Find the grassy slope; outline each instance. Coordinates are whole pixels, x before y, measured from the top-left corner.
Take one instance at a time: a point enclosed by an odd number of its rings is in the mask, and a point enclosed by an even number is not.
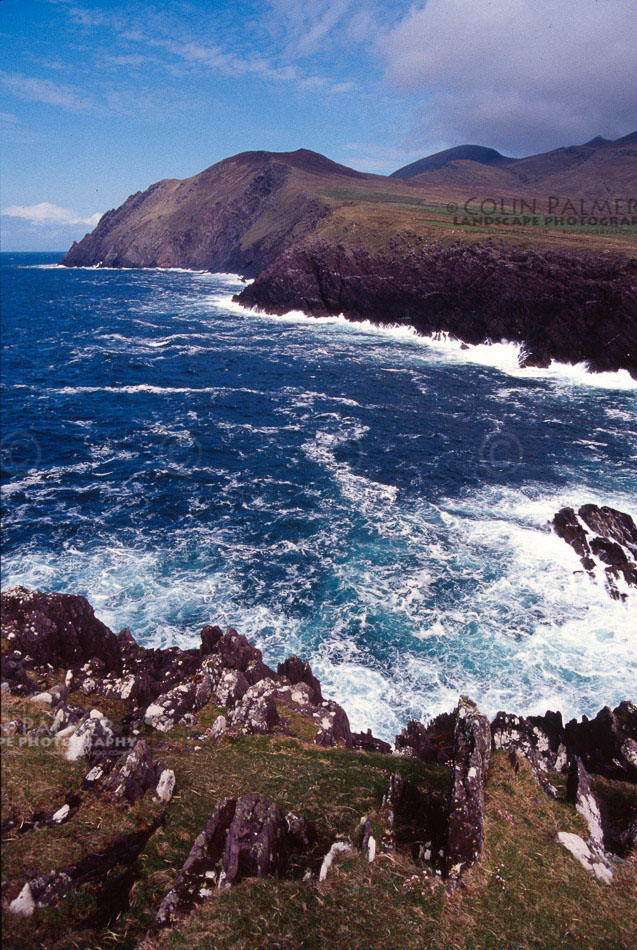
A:
[[[87,885],[55,908],[39,912],[30,920],[5,915],[5,943],[11,947],[133,947],[142,936],[218,798],[257,789],[285,809],[298,809],[318,823],[319,840],[313,853],[298,860],[291,880],[250,881],[212,898],[175,929],[158,938],[157,947],[297,948],[430,947],[434,948],[553,947],[627,948],[633,946],[637,925],[634,897],[637,874],[634,862],[624,862],[611,889],[594,882],[555,841],[556,830],[583,831],[581,822],[570,806],[547,798],[537,787],[525,767],[515,776],[503,755],[494,755],[487,784],[487,842],[482,863],[467,876],[465,888],[448,897],[438,879],[426,879],[406,846],[379,858],[370,870],[360,855],[340,861],[324,885],[300,880],[305,869],[318,870],[321,858],[338,833],[354,833],[361,814],[371,814],[378,837],[383,832],[380,807],[389,774],[397,768],[429,794],[446,795],[450,771],[411,760],[337,749],[323,749],[311,744],[313,725],[283,709],[291,733],[262,737],[225,738],[217,745],[195,739],[195,732],[182,726],[164,737],[148,733],[155,755],[176,771],[177,787],[166,824],[151,840],[140,860],[141,877],[133,886],[131,908],[98,932],[85,926],[96,907],[101,882]],[[91,796],[68,825],[12,836],[3,849],[3,881],[16,882],[2,894],[11,900],[27,874],[65,864],[106,845],[114,835],[149,824],[157,808],[148,796],[127,812]],[[81,770],[50,750],[4,748],[3,818],[59,804],[69,788],[79,788]],[[9,700],[3,711],[3,719],[25,716],[46,720],[47,716],[25,701]],[[200,730],[210,724],[221,710],[209,704],[198,715]],[[114,706],[108,712],[116,719],[121,712]]]
[[[302,198],[317,198],[331,213],[318,222],[316,235],[348,244],[361,245],[373,252],[397,236],[413,247],[414,241],[474,241],[496,236],[509,243],[567,247],[572,249],[632,253],[637,245],[637,228],[546,223],[540,214],[541,226],[514,223],[485,226],[464,225],[462,207],[468,198],[505,200],[537,198],[542,208],[549,194],[565,198],[629,196],[634,193],[634,159],[619,149],[612,168],[604,165],[602,150],[576,169],[545,161],[545,181],[523,182],[506,167],[499,168],[460,161],[407,182],[382,176],[347,174],[337,166],[326,168],[302,161],[295,162],[275,155],[250,159],[238,155],[184,181],[166,180],[146,194],[139,205],[112,225],[109,242],[127,246],[150,233],[159,235],[167,229],[176,236],[193,230],[204,235],[220,209],[236,206],[264,172],[273,169],[283,176],[272,192],[244,221],[245,228],[238,241],[243,252],[264,242],[280,249],[308,234],[299,205]],[[456,204],[460,210],[456,214],[448,208]]]

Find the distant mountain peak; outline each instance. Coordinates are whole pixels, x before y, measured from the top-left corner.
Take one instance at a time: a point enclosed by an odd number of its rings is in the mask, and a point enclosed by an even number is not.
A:
[[[598,147],[604,145],[609,144],[611,140],[609,140],[599,135],[584,144],[584,147]]]
[[[447,149],[425,157],[401,168],[394,172],[390,177],[404,179],[409,179],[424,172],[437,170],[454,161],[471,161],[485,165],[504,165],[516,160],[503,155],[495,149],[473,144],[466,144]]]

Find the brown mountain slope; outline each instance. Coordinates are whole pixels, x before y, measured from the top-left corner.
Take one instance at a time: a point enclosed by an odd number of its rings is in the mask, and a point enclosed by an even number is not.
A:
[[[571,198],[627,198],[635,194],[637,187],[637,133],[633,133],[613,142],[598,138],[580,146],[570,146],[500,164],[485,164],[474,161],[450,161],[436,169],[412,176],[408,180],[410,185],[437,192],[446,188],[472,195],[479,189],[483,197],[518,195],[537,197],[540,202],[552,195]],[[485,188],[491,190],[487,196]]]
[[[349,187],[352,183],[374,178],[340,165],[314,152],[300,150],[290,153],[246,152],[223,161],[186,180],[164,180],[132,196],[119,208],[105,214],[94,231],[70,249],[61,263],[69,266],[90,264],[136,267],[185,267],[218,271],[239,271],[247,275],[255,274],[274,260],[280,251],[308,233],[329,213],[329,202],[319,195],[326,185]]]

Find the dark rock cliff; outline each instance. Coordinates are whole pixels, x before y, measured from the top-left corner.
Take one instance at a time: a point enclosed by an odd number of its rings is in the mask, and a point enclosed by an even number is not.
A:
[[[446,331],[469,343],[509,340],[524,344],[523,359],[526,364],[544,366],[552,359],[567,362],[587,361],[596,370],[626,369],[637,376],[637,261],[605,255],[578,254],[564,250],[550,250],[515,247],[496,241],[469,245],[461,242],[411,245],[396,238],[374,255],[362,249],[309,240],[286,251],[236,298],[243,304],[279,314],[295,309],[318,316],[342,313],[354,320],[410,324],[423,334]]]

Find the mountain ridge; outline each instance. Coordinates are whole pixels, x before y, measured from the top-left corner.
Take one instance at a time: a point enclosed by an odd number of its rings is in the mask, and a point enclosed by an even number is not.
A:
[[[637,293],[634,268],[637,216],[637,186],[637,133],[619,141],[568,147],[513,161],[501,156],[488,163],[458,158],[408,179],[359,172],[305,148],[289,152],[248,151],[229,157],[184,180],[163,179],[104,215],[93,232],[71,247],[61,262],[66,266],[175,267],[240,274],[257,280],[241,297],[241,302],[280,313],[294,309],[317,315],[335,313],[382,322],[408,321],[425,332],[447,331],[474,343],[478,325],[483,339],[515,339],[527,347],[525,361],[547,366],[552,358],[576,362],[586,359],[598,369],[626,368],[637,374]]]

